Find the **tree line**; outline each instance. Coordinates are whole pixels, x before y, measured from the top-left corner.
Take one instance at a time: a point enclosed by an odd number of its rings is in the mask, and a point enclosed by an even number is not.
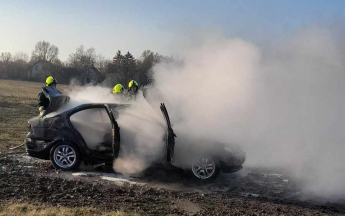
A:
[[[93,67],[97,69],[98,79],[98,83],[108,86],[112,86],[115,83],[126,83],[133,79],[139,81],[142,85],[151,81],[152,74],[151,70],[154,65],[162,61],[173,61],[174,58],[161,55],[148,50],[143,51],[143,52],[139,59],[135,59],[133,55],[129,51],[123,54],[120,50],[116,52],[113,59],[107,59],[103,54],[98,54],[94,48],[85,48],[83,45],[77,48],[74,53],[71,53],[66,61],[61,61],[59,58],[59,50],[57,46],[53,45],[46,41],[39,41],[32,52],[30,58],[27,53],[19,52],[13,54],[8,52],[2,52],[0,55],[0,79],[26,80],[33,81],[43,81],[29,75],[30,71],[37,62],[43,62],[50,67],[43,70],[49,70],[48,74],[56,77],[59,83],[69,84],[73,80],[80,84],[85,84],[82,79],[89,67]]]

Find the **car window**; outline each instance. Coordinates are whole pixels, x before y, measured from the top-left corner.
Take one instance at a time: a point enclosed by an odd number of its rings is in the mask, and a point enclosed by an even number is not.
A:
[[[94,108],[82,110],[74,114],[69,118],[72,124],[79,132],[83,137],[88,147],[88,148],[96,150],[101,150],[105,148],[110,147],[112,143],[112,126],[111,121],[105,109],[106,108]]]

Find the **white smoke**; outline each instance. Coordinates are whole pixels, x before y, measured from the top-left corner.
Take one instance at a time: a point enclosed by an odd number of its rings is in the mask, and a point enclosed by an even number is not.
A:
[[[345,125],[345,116],[343,110],[345,103],[342,99],[345,91],[345,57],[344,34],[340,31],[312,27],[301,31],[272,46],[262,48],[240,38],[230,39],[218,36],[210,37],[197,46],[185,51],[183,64],[161,63],[154,67],[155,84],[168,103],[167,106],[176,136],[176,148],[188,144],[187,140],[209,140],[239,144],[247,153],[246,166],[280,167],[289,170],[303,185],[306,193],[330,199],[338,199],[345,196],[345,174],[343,154],[345,150],[343,129]],[[114,165],[115,169],[125,173],[140,172],[161,156],[162,138],[164,131],[164,123],[160,115],[144,102],[143,97],[134,102],[145,107],[138,109],[125,109],[118,119],[121,129],[122,151],[119,158]],[[108,103],[116,102],[109,89],[98,87],[88,87],[83,90],[74,91],[72,95],[80,101]],[[163,102],[153,96],[155,103]]]
[[[177,145],[183,145],[182,137],[186,136],[239,144],[247,151],[247,166],[263,166],[287,168],[298,179],[302,181],[306,193],[334,199],[345,196],[345,173],[343,152],[345,152],[344,137],[345,115],[343,111],[345,103],[343,97],[345,90],[345,48],[343,40],[344,33],[313,27],[304,30],[269,48],[261,49],[247,41],[217,37],[207,40],[200,46],[186,52],[185,64],[161,63],[154,68],[156,85],[172,105],[169,110],[177,138]]]
[[[229,40],[224,39],[214,41],[207,41],[202,46],[195,49],[186,56],[184,65],[173,66],[165,63],[158,65],[154,68],[156,84],[157,88],[161,90],[166,98],[173,106],[169,111],[174,123],[174,128],[177,132],[188,131],[189,135],[206,138],[210,136],[220,141],[239,141],[244,137],[239,132],[242,130],[243,126],[250,117],[252,109],[251,105],[255,105],[255,83],[260,55],[259,50],[251,44],[239,39]]]
[[[143,171],[155,162],[159,161],[164,155],[165,146],[163,140],[166,128],[162,116],[159,112],[155,112],[140,93],[137,98],[134,105],[131,107],[120,111],[117,121],[120,127],[121,139],[121,149],[119,158],[114,161],[114,170],[128,175],[133,174],[137,174]]]

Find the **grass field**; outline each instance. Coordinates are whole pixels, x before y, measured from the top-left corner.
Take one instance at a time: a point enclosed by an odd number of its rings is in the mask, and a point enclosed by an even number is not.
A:
[[[37,98],[38,94],[41,90],[41,88],[45,83],[30,82],[7,80],[0,80],[0,152],[5,152],[11,147],[16,146],[22,144],[28,131],[27,130],[27,120],[34,116],[38,115]],[[66,86],[63,85],[59,85],[58,89],[63,91]]]

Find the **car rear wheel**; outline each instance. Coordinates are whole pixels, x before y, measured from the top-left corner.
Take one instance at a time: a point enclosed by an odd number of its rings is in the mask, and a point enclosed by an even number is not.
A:
[[[219,165],[210,157],[206,156],[202,156],[204,157],[198,158],[200,159],[193,163],[191,168],[192,174],[193,177],[200,180],[207,180],[216,178],[219,175],[220,171]]]
[[[64,171],[77,169],[80,165],[81,161],[81,155],[78,149],[74,145],[65,143],[55,145],[51,150],[50,153],[50,159],[53,165],[56,169],[64,170]]]

